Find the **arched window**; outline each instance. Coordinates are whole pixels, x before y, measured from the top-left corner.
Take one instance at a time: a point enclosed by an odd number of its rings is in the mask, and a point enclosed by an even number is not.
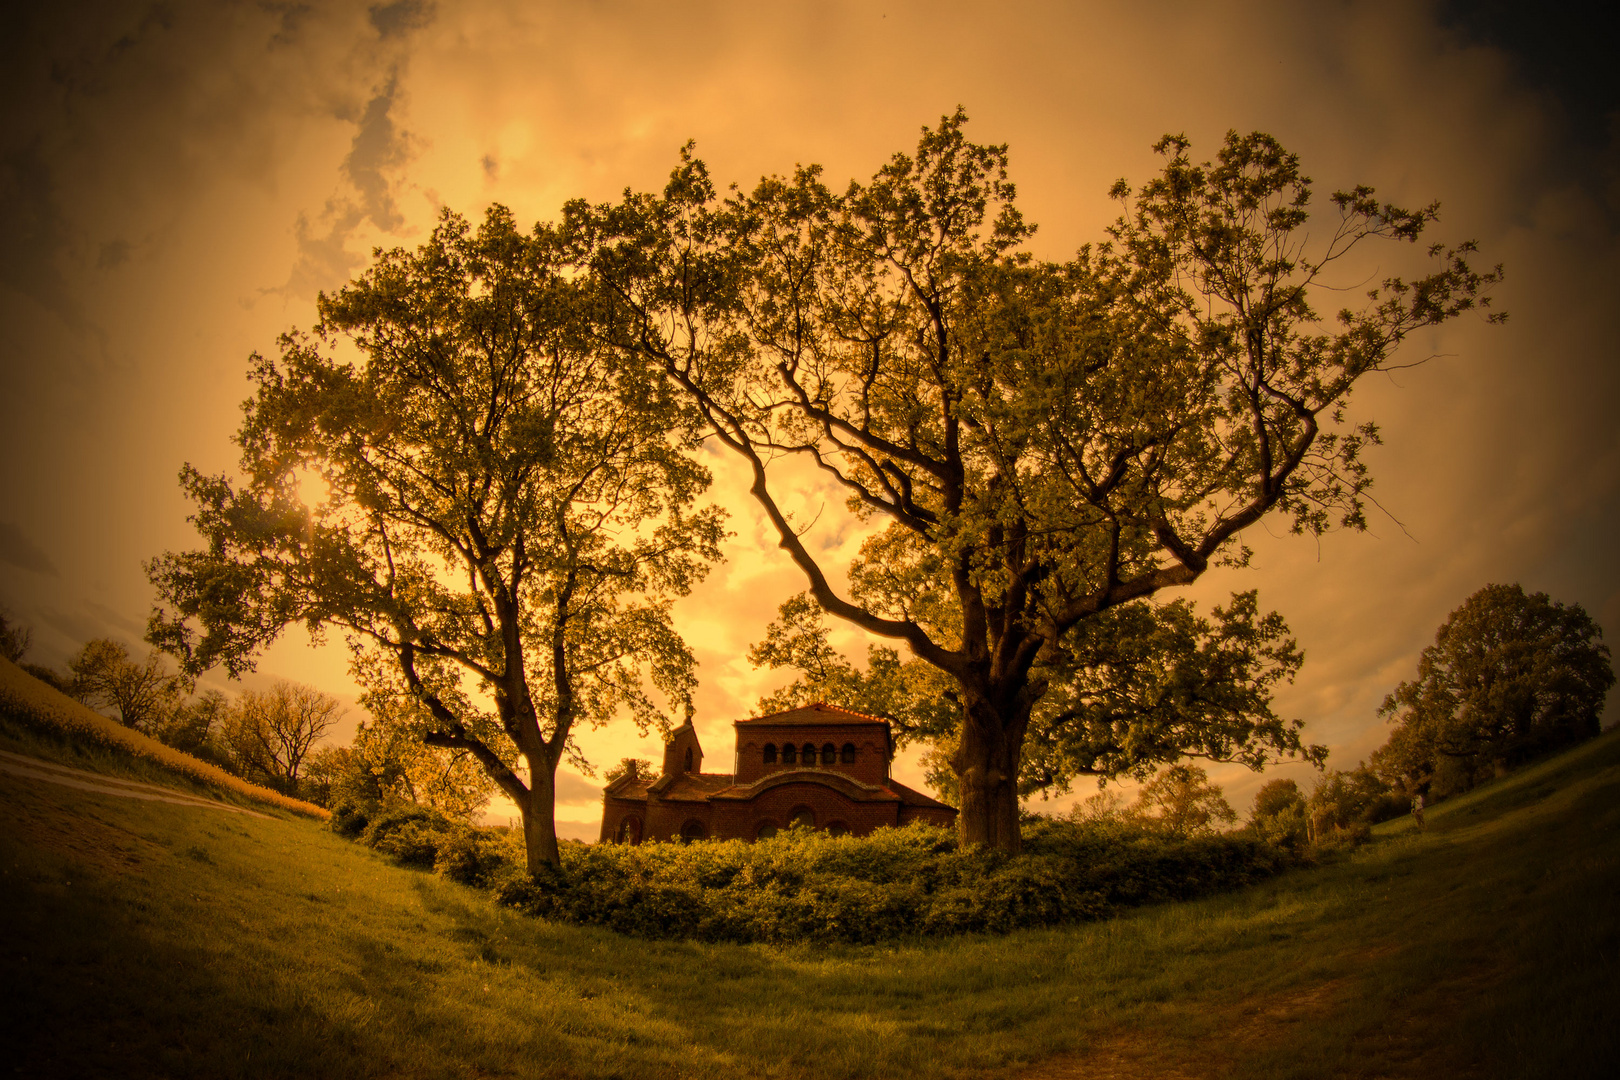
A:
[[[841,754],[841,760],[843,764],[853,764],[856,760],[856,746],[852,743],[847,743],[842,747]]]
[[[615,836],[615,842],[633,845],[639,844],[641,837],[641,820],[637,817],[632,815],[626,817],[619,823]]]
[[[703,823],[695,819],[690,819],[683,825],[680,834],[680,838],[683,843],[706,839],[706,829]]]
[[[813,744],[805,744],[802,749],[802,761],[805,766],[814,766],[817,762],[817,750]]]
[[[777,825],[771,821],[765,821],[756,828],[755,840],[762,840],[769,839],[777,835],[778,831]]]
[[[774,743],[764,745],[763,754],[763,763],[768,765],[777,763],[777,748]]]
[[[824,745],[821,751],[821,765],[831,765],[837,762],[838,750],[834,744],[829,743]]]
[[[815,824],[814,812],[808,806],[799,806],[792,811],[789,821],[790,826],[795,827],[814,828]]]
[[[839,821],[828,822],[825,830],[829,836],[836,837],[840,837],[849,835],[849,829],[846,823]]]
[[[796,747],[792,744],[786,744],[782,749],[782,762],[785,764],[795,764],[797,759],[797,754]]]
[[[693,768],[693,748],[687,747],[685,754],[685,771],[690,772]]]

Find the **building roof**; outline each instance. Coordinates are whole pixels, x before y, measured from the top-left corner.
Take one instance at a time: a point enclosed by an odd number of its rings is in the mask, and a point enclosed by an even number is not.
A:
[[[955,809],[925,794],[910,788],[891,778],[886,783],[886,787],[895,793],[904,805],[950,809]]]
[[[838,708],[819,701],[785,711],[745,720],[734,721],[734,726],[763,727],[790,726],[872,725],[888,726],[888,721],[882,718]]]
[[[660,777],[645,790],[665,801],[705,801],[715,792],[731,787],[733,783],[733,774],[685,773],[676,773]],[[622,798],[636,796],[615,792],[614,796]]]

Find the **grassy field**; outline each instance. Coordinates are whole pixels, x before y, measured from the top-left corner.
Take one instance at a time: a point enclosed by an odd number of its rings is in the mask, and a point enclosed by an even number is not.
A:
[[[7,988],[0,1041],[14,1075],[146,1077],[853,1076],[1182,1077],[1578,1077],[1606,1075],[1620,1058],[1611,1005],[1620,986],[1620,739],[1613,731],[1587,746],[1434,809],[1423,835],[1404,820],[1379,828],[1374,843],[1342,861],[1214,899],[1155,907],[1072,929],[865,947],[657,944],[524,918],[440,877],[397,868],[307,819],[283,813],[271,818],[129,800],[0,775],[0,984]]]

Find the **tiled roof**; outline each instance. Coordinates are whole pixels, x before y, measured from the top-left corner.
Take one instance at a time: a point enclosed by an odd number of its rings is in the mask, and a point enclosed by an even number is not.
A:
[[[661,799],[679,801],[705,801],[713,793],[731,787],[733,783],[732,774],[678,773],[670,776],[661,777],[651,791]]]
[[[735,722],[735,726],[807,726],[888,724],[886,719],[831,706],[823,702],[815,702],[790,710]]]
[[[656,779],[655,777],[631,777],[625,774],[604,786],[604,794],[615,798],[641,800],[646,798],[648,789]]]
[[[886,786],[897,795],[904,805],[952,809],[945,804],[934,799],[927,795],[910,788],[891,778]]]

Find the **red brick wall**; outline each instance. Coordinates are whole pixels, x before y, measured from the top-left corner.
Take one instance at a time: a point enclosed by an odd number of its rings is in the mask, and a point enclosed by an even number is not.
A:
[[[706,836],[711,838],[715,835],[712,825],[713,805],[706,803],[656,801],[649,799],[645,833],[646,838],[666,841],[677,839],[686,823],[695,820],[703,824]]]
[[[866,835],[879,827],[897,825],[897,802],[857,802],[830,788],[815,783],[789,783],[767,790],[749,802],[721,801],[715,804],[714,836],[753,840],[761,823],[769,821],[779,828],[786,828],[795,809],[806,807],[813,813],[815,828],[824,829],[830,822],[841,821],[853,835]]]
[[[614,841],[620,822],[631,815],[642,819],[641,837],[646,840],[677,840],[685,823],[692,820],[702,822],[710,838],[754,840],[762,823],[767,821],[785,829],[794,811],[803,806],[811,810],[816,829],[824,829],[832,822],[842,822],[853,835],[864,836],[880,827],[903,825],[918,821],[945,827],[954,826],[954,813],[946,808],[908,807],[892,801],[858,802],[829,787],[813,783],[788,783],[765,791],[752,801],[721,800],[715,803],[665,802],[654,799],[645,803],[605,797],[601,841]]]
[[[736,782],[738,786],[746,786],[766,776],[789,769],[803,767],[803,761],[788,766],[781,762],[780,752],[783,746],[790,743],[801,749],[807,743],[814,745],[818,753],[817,767],[840,773],[867,784],[881,787],[888,778],[888,738],[886,725],[879,723],[870,725],[837,725],[790,727],[737,727]],[[847,766],[840,761],[830,766],[819,765],[819,751],[828,742],[840,751],[847,742],[856,746],[856,762]],[[778,763],[770,765],[763,764],[763,748],[768,742],[778,748]]]
[[[628,817],[634,816],[642,821],[641,836],[645,838],[646,803],[637,801],[616,799],[611,797],[604,797],[604,805],[602,826],[599,838],[601,842],[612,842],[616,840],[620,823]]]

